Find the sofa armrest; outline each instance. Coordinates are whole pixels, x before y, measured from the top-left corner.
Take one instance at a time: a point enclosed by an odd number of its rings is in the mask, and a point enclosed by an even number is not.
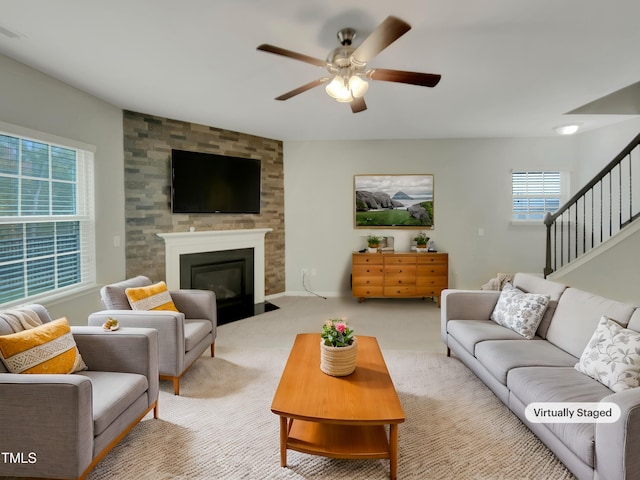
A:
[[[621,418],[616,423],[596,423],[595,430],[596,470],[599,478],[610,480],[621,480],[640,479],[640,457],[638,453],[640,449],[640,387],[615,393],[603,398],[600,402],[611,402],[617,404],[621,411]]]
[[[216,297],[214,292],[209,290],[184,289],[182,290],[174,290],[170,292],[175,305],[177,309],[185,314],[185,319],[205,319],[211,321],[212,325],[212,334],[215,341],[217,334],[217,312]]]
[[[122,330],[130,327],[155,329],[158,333],[158,342],[159,360],[158,367],[161,374],[166,375],[179,375],[184,369],[185,340],[184,335],[184,323],[185,317],[183,313],[170,311],[103,310],[90,315],[87,322],[92,326],[101,326],[109,317],[117,320]],[[113,333],[122,332],[119,330]]]
[[[185,314],[185,319],[208,319],[215,323],[216,317],[216,301],[215,292],[208,290],[202,290],[185,289],[181,290],[172,290],[170,293],[173,301],[177,309]]]
[[[446,289],[442,291],[441,300],[441,337],[446,346],[447,342],[447,322],[450,320],[489,320],[500,296],[501,291],[468,290],[450,289]]]
[[[91,463],[93,456],[93,431],[92,388],[90,379],[81,375],[23,374],[1,373],[0,378],[0,423],[2,430],[0,437],[0,452],[10,452],[21,456],[22,462],[7,462],[0,460],[0,476],[11,476],[15,475],[33,477],[77,478]]]
[[[140,328],[122,327],[119,331],[107,332],[100,327],[84,326],[72,326],[71,330],[78,349],[84,361],[91,371],[101,371],[131,373],[143,375],[147,378],[149,389],[149,407],[157,401],[159,389],[159,378],[158,331],[151,328]]]

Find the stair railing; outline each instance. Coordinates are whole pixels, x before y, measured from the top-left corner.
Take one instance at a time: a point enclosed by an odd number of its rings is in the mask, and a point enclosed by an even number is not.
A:
[[[586,185],[579,191],[563,206],[553,213],[548,212],[543,220],[546,226],[546,255],[544,273],[545,277],[594,248],[618,233],[622,229],[640,216],[640,140],[639,134],[606,166]]]

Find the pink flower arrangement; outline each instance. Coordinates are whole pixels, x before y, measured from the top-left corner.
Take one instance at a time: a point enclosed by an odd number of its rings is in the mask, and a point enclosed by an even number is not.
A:
[[[323,330],[321,336],[326,346],[341,347],[345,347],[351,345],[354,339],[354,332],[348,325],[345,318],[339,319],[331,319],[326,321],[323,326]]]

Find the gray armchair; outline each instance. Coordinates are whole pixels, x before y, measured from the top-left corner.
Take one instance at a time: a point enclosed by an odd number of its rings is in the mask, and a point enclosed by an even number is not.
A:
[[[180,379],[191,365],[210,347],[212,358],[215,353],[215,344],[217,321],[215,293],[208,290],[176,290],[169,292],[178,311],[154,310],[148,311],[132,310],[125,293],[126,289],[152,285],[151,280],[143,275],[105,286],[100,291],[102,302],[106,310],[90,314],[89,325],[100,326],[109,318],[117,319],[121,327],[144,327],[157,329],[159,345],[159,380],[172,380],[175,396],[180,394]]]
[[[114,332],[106,332],[101,328],[85,326],[72,326],[71,330],[78,349],[88,369],[73,374],[26,374],[8,373],[0,361],[0,423],[2,430],[0,437],[0,452],[9,452],[4,461],[0,460],[0,477],[75,478],[83,479],[104,456],[152,409],[157,419],[158,379],[157,333],[154,329],[124,328]],[[52,320],[42,305],[29,305],[44,324]],[[10,325],[0,318],[0,336],[15,333]]]

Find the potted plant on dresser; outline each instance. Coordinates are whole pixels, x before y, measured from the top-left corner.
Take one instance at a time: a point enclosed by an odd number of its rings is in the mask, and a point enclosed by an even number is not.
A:
[[[377,235],[368,235],[367,239],[368,249],[369,253],[377,253],[381,241],[381,237]]]
[[[424,252],[428,251],[427,245],[428,245],[429,238],[424,232],[420,232],[414,237],[414,241],[416,241],[416,251],[419,252]]]

